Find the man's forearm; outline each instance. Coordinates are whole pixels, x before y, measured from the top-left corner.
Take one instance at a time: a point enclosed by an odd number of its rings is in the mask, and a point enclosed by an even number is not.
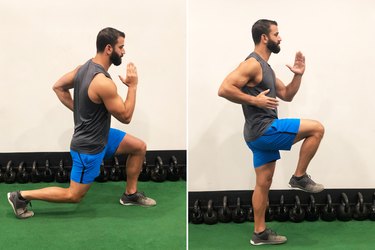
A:
[[[126,98],[124,102],[125,111],[126,123],[130,123],[131,120],[134,112],[136,101],[136,94],[137,88],[135,87],[129,87],[128,90]]]
[[[74,103],[71,95],[69,91],[69,90],[54,89],[55,92],[60,101],[68,108],[72,111],[73,111],[74,105]]]
[[[292,80],[287,86],[286,88],[287,90],[286,96],[288,100],[292,100],[298,91],[299,90],[302,79],[302,75],[296,74],[295,74]]]

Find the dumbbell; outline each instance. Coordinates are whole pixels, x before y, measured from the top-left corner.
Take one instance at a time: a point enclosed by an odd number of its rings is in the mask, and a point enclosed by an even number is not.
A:
[[[186,164],[180,164],[180,173],[181,179],[185,180],[186,182]]]
[[[197,199],[194,203],[194,206],[192,210],[191,216],[191,220],[193,224],[199,224],[203,223],[203,212],[202,212],[200,204],[200,200]]]
[[[54,175],[51,169],[50,170],[50,165],[49,160],[46,160],[45,165],[44,171],[42,173],[42,180],[45,182],[53,182],[54,180]]]
[[[217,223],[218,222],[218,218],[217,213],[214,208],[213,203],[214,202],[210,199],[208,202],[207,207],[207,209],[203,216],[203,220],[205,224],[212,225]]]
[[[143,181],[149,181],[151,178],[151,172],[150,168],[147,163],[146,158],[145,156],[142,167],[142,169],[138,178],[138,180]]]
[[[280,222],[284,222],[288,220],[289,218],[289,211],[287,207],[285,206],[284,201],[284,195],[281,195],[280,199],[280,203],[278,207],[276,209],[275,215],[275,219]]]
[[[372,198],[373,199],[371,207],[369,213],[369,219],[373,221],[375,221],[375,193],[374,191]]]
[[[125,163],[123,167],[120,166],[118,158],[115,155],[114,160],[114,162],[115,166],[119,168],[120,170],[119,180],[125,180],[126,182],[127,178],[126,169],[126,165]],[[126,160],[125,161],[126,163]]]
[[[56,181],[57,182],[61,183],[65,183],[69,181],[69,175],[67,171],[64,167],[64,163],[63,160],[60,160],[59,165],[57,169],[55,177]]]
[[[109,180],[112,181],[119,181],[120,179],[121,172],[120,170],[120,166],[119,166],[117,157],[115,157],[114,160],[115,161],[113,166],[111,168],[109,174]]]
[[[268,222],[273,221],[275,216],[275,213],[273,208],[269,205],[269,201],[267,201],[267,205],[265,215],[265,221]]]
[[[247,210],[247,214],[246,219],[251,222],[254,222],[254,211],[252,205],[250,205],[250,206]]]
[[[167,172],[164,167],[163,164],[163,162],[160,156],[157,156],[155,160],[155,165],[151,170],[151,179],[156,182],[163,182],[166,180],[167,176]]]
[[[13,169],[13,163],[11,160],[7,163],[4,175],[4,179],[5,183],[10,184],[11,184],[15,183],[16,179],[16,174],[14,170]]]
[[[240,197],[237,197],[236,207],[232,210],[232,218],[233,222],[238,223],[243,223],[246,219],[246,212],[241,206],[241,201]]]
[[[4,174],[2,170],[2,166],[0,164],[0,183],[4,182]]]
[[[348,198],[346,194],[347,193],[341,193],[340,203],[337,209],[337,219],[341,221],[348,221],[352,219],[352,210],[350,206]]]
[[[336,218],[336,212],[335,208],[334,208],[332,203],[332,199],[330,195],[331,194],[327,194],[327,203],[323,208],[321,212],[321,219],[325,221],[334,221]]]
[[[180,178],[180,169],[178,165],[177,158],[175,156],[171,156],[169,163],[169,166],[167,168],[167,179],[170,181],[178,181]]]
[[[95,179],[96,182],[107,182],[108,180],[108,172],[104,165],[104,161],[103,160],[100,166],[100,170],[99,174]]]
[[[29,175],[26,171],[26,166],[25,162],[21,161],[18,167],[18,170],[16,175],[16,179],[18,183],[27,183],[29,180]]]
[[[314,196],[311,194],[310,193],[309,199],[309,203],[307,207],[306,208],[306,214],[305,219],[308,221],[315,221],[319,220],[319,214],[320,216],[319,210],[316,204]]]
[[[289,217],[291,221],[298,223],[303,221],[305,217],[305,211],[303,207],[301,206],[300,199],[298,195],[296,195],[295,198],[295,203],[293,207],[289,210]]]
[[[218,218],[220,222],[227,223],[231,221],[231,210],[228,206],[227,196],[224,196],[223,199],[223,205],[218,211]]]
[[[364,203],[364,201],[363,196],[361,192],[358,192],[357,196],[358,198],[358,200],[354,208],[353,214],[353,218],[356,220],[360,220],[359,221],[367,219],[369,211],[368,211],[367,207]]]
[[[38,169],[38,165],[37,161],[34,160],[32,166],[31,175],[30,173],[30,178],[32,183],[37,183],[41,181],[42,177],[42,176]]]

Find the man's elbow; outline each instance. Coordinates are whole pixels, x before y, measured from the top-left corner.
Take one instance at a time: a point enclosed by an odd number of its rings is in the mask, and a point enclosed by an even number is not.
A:
[[[57,93],[59,89],[56,85],[55,83],[52,87],[52,90],[56,93]]]
[[[222,86],[221,86],[218,91],[218,96],[221,97],[225,97],[227,92],[225,88]]]
[[[132,116],[126,115],[124,115],[121,120],[121,122],[125,124],[129,124],[131,122],[132,118]]]
[[[295,96],[285,96],[282,100],[286,102],[292,102],[292,101],[294,97]]]

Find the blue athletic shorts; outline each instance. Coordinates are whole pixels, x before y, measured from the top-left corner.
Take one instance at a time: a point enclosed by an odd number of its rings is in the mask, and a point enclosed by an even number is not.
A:
[[[253,152],[253,160],[254,168],[259,167],[267,163],[280,159],[280,154],[279,150],[290,150],[292,146],[300,125],[300,119],[275,119],[263,135],[255,140],[250,142],[246,142],[248,146]]]
[[[71,155],[73,163],[71,171],[71,179],[77,183],[88,184],[92,183],[96,177],[100,174],[100,166],[103,160],[113,157],[119,145],[127,133],[116,129],[111,128],[109,132],[107,145],[105,147],[100,153],[94,154],[85,154],[70,150]]]

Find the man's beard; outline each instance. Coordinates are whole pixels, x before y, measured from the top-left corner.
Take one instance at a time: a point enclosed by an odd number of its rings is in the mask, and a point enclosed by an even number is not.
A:
[[[119,55],[114,51],[113,51],[110,57],[110,58],[111,64],[112,62],[115,66],[119,66],[122,62],[122,59],[120,55]]]
[[[279,45],[271,40],[268,40],[267,45],[267,47],[271,52],[276,54],[280,52],[281,49]]]

